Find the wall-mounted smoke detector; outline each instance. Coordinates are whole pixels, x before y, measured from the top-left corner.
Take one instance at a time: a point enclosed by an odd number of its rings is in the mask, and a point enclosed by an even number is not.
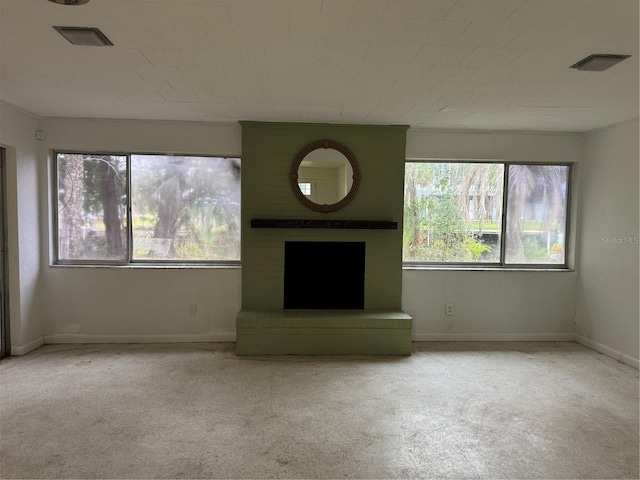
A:
[[[62,5],[83,5],[89,2],[89,0],[49,0],[50,2]]]
[[[593,54],[576,63],[570,67],[578,70],[591,71],[604,71],[630,57],[632,55],[604,54]]]
[[[53,28],[57,31],[73,45],[92,46],[113,46],[113,44],[98,28],[90,27],[75,27],[53,26]]]

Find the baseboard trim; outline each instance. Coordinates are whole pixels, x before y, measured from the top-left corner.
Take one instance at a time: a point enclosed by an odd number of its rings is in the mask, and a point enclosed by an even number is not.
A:
[[[475,334],[453,333],[445,333],[443,334],[412,334],[412,341],[417,342],[430,342],[443,341],[458,342],[462,341],[471,342],[491,341],[506,342],[511,341],[515,342],[522,341],[536,342],[539,341],[562,342],[568,341],[571,342],[575,340],[574,333],[552,333],[530,334],[499,334],[481,333]]]
[[[193,334],[159,335],[98,335],[76,334],[60,334],[48,335],[44,337],[44,344],[81,344],[85,343],[89,344],[112,343],[118,344],[137,343],[202,343],[235,342],[236,332],[229,332],[227,333]]]
[[[45,339],[41,336],[26,344],[21,346],[17,345],[11,345],[10,356],[20,356],[25,355],[30,352],[41,346],[45,343]]]
[[[24,345],[11,345],[10,356],[20,356],[26,354],[45,344],[83,344],[118,343],[122,344],[131,343],[197,343],[236,342],[236,332],[226,332],[228,333],[204,334],[160,335],[94,335],[72,334],[56,334],[39,337]],[[599,352],[634,368],[640,369],[640,360],[632,357],[600,343],[594,341],[578,334],[561,334],[557,333],[539,334],[465,334],[450,333],[446,334],[412,334],[412,342],[438,342],[442,341],[461,342],[495,341],[499,342],[510,341],[516,342],[520,341],[531,342],[545,341],[556,342],[573,341]]]
[[[637,369],[640,369],[640,360],[627,355],[600,343],[594,341],[576,333],[574,336],[576,342],[610,357],[621,362]]]

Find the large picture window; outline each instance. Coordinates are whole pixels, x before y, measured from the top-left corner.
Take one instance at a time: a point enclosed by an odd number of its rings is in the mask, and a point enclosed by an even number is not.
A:
[[[407,162],[405,170],[403,250],[404,263],[425,264],[474,264],[488,266],[533,266],[566,267],[566,240],[570,165],[463,162]]]
[[[240,261],[240,160],[236,158],[168,155],[57,153],[55,157],[55,171],[57,188],[56,229],[56,263],[122,264],[139,262],[213,263],[234,262]]]

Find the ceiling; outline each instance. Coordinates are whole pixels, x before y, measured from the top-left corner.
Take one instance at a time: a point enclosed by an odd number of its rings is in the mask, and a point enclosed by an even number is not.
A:
[[[433,128],[557,131],[587,131],[638,116],[639,0],[92,0],[83,6],[63,6],[44,0],[0,0],[0,99],[39,116],[233,122],[241,120],[381,124],[396,124]],[[115,44],[110,47],[73,46],[54,30],[53,26],[97,26]],[[633,56],[605,72],[579,71],[568,67],[592,53],[629,54]]]

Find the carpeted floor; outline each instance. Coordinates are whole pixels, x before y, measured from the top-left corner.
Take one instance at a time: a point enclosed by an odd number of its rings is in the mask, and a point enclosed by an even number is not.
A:
[[[639,478],[639,371],[575,343],[415,343],[413,354],[407,357],[359,356],[310,357],[294,356],[237,357],[231,344],[120,345],[48,345],[22,357],[11,357],[0,360],[0,478],[13,478],[253,478],[362,478],[481,478],[486,479]]]

